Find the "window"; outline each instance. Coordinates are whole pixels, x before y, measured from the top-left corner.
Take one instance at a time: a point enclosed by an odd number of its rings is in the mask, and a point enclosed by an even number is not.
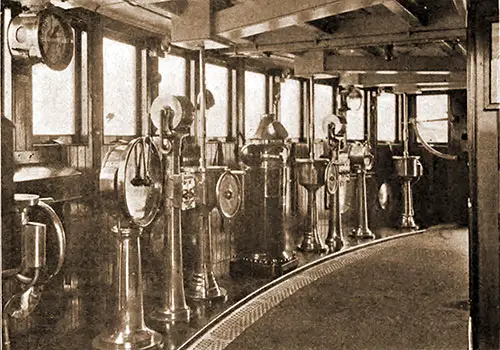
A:
[[[56,71],[51,69],[43,63],[39,63],[32,66],[32,90],[33,130],[33,135],[73,135],[75,132],[75,53],[71,62],[67,68],[61,71]]]
[[[347,138],[350,140],[364,140],[364,127],[365,129],[364,120],[364,96],[363,94],[361,99],[347,99],[347,104],[350,109],[346,112],[347,126]]]
[[[280,101],[280,120],[281,122],[288,132],[290,138],[300,138],[300,83],[298,80],[290,79],[286,79],[284,83],[281,84]]]
[[[223,137],[227,136],[228,101],[228,82],[229,74],[227,68],[211,64],[206,64],[206,88],[212,92],[216,104],[208,110],[206,115],[207,121],[207,137]]]
[[[322,122],[325,117],[333,113],[333,89],[330,85],[315,84],[314,93],[314,104],[315,126],[315,139],[325,139],[327,135],[326,131],[322,130]]]
[[[416,97],[417,105],[417,121],[421,121],[418,125],[418,129],[421,136],[426,142],[433,143],[444,143],[448,142],[448,94],[440,94],[438,95],[419,95]]]
[[[377,140],[379,141],[394,142],[396,139],[396,102],[395,95],[391,93],[381,93],[377,99]]]
[[[159,85],[159,94],[160,96],[164,94],[180,95],[184,96],[186,93],[186,60],[182,57],[171,55],[169,55],[164,58],[160,58],[158,61],[158,70],[162,77],[161,81]]]
[[[247,71],[245,71],[245,137],[248,139],[253,138],[258,127],[261,117],[266,111],[266,78],[264,74]]]
[[[131,45],[104,38],[103,43],[103,72],[104,118],[104,134],[109,135],[132,136],[136,134],[136,112],[137,108],[136,93],[136,48]]]

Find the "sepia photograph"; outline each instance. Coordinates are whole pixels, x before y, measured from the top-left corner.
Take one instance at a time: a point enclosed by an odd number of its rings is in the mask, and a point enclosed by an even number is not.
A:
[[[0,179],[1,315],[0,350],[500,350],[500,0],[0,0]]]

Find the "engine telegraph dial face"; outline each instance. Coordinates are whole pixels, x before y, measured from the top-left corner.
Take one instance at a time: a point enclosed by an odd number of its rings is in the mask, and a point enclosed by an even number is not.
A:
[[[30,12],[23,13],[13,19],[9,25],[8,34],[8,38],[9,48],[13,58],[28,60],[35,63],[40,61],[45,64],[50,68],[56,70],[64,70],[70,63],[73,57],[74,45],[74,34],[70,24],[51,10],[36,13]]]
[[[325,170],[325,178],[326,188],[328,192],[329,195],[334,195],[338,189],[339,183],[339,170],[338,166],[334,161],[330,161],[328,165]]]
[[[39,44],[43,62],[51,68],[57,70],[65,69],[71,61],[73,54],[73,34],[71,26],[60,17],[52,13],[46,13],[40,17],[39,38]]]
[[[235,216],[239,210],[241,205],[242,200],[241,195],[241,185],[239,180],[237,176],[230,171],[226,171],[219,179],[216,186],[216,192],[218,207],[222,215],[227,218],[231,218]]]

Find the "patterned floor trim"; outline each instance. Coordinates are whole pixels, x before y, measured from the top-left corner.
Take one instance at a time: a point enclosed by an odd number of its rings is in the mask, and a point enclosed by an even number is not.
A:
[[[324,257],[306,265],[272,282],[243,299],[224,312],[196,334],[179,348],[184,349],[217,350],[226,348],[233,340],[270,310],[302,288],[323,277],[383,250],[389,249],[398,244],[397,239],[417,234],[425,231],[415,231],[381,239],[351,248]]]

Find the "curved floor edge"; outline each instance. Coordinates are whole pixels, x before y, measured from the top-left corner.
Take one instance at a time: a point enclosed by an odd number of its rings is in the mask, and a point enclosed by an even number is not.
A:
[[[246,329],[279,303],[310,283],[341,268],[347,264],[351,264],[361,259],[365,256],[384,248],[386,243],[425,232],[424,230],[406,232],[372,241],[352,247],[327,255],[298,268],[291,272],[274,280],[245,297],[227,309],[201,329],[178,348],[181,349],[223,349]],[[344,261],[336,263],[334,259],[345,255],[349,255]]]

